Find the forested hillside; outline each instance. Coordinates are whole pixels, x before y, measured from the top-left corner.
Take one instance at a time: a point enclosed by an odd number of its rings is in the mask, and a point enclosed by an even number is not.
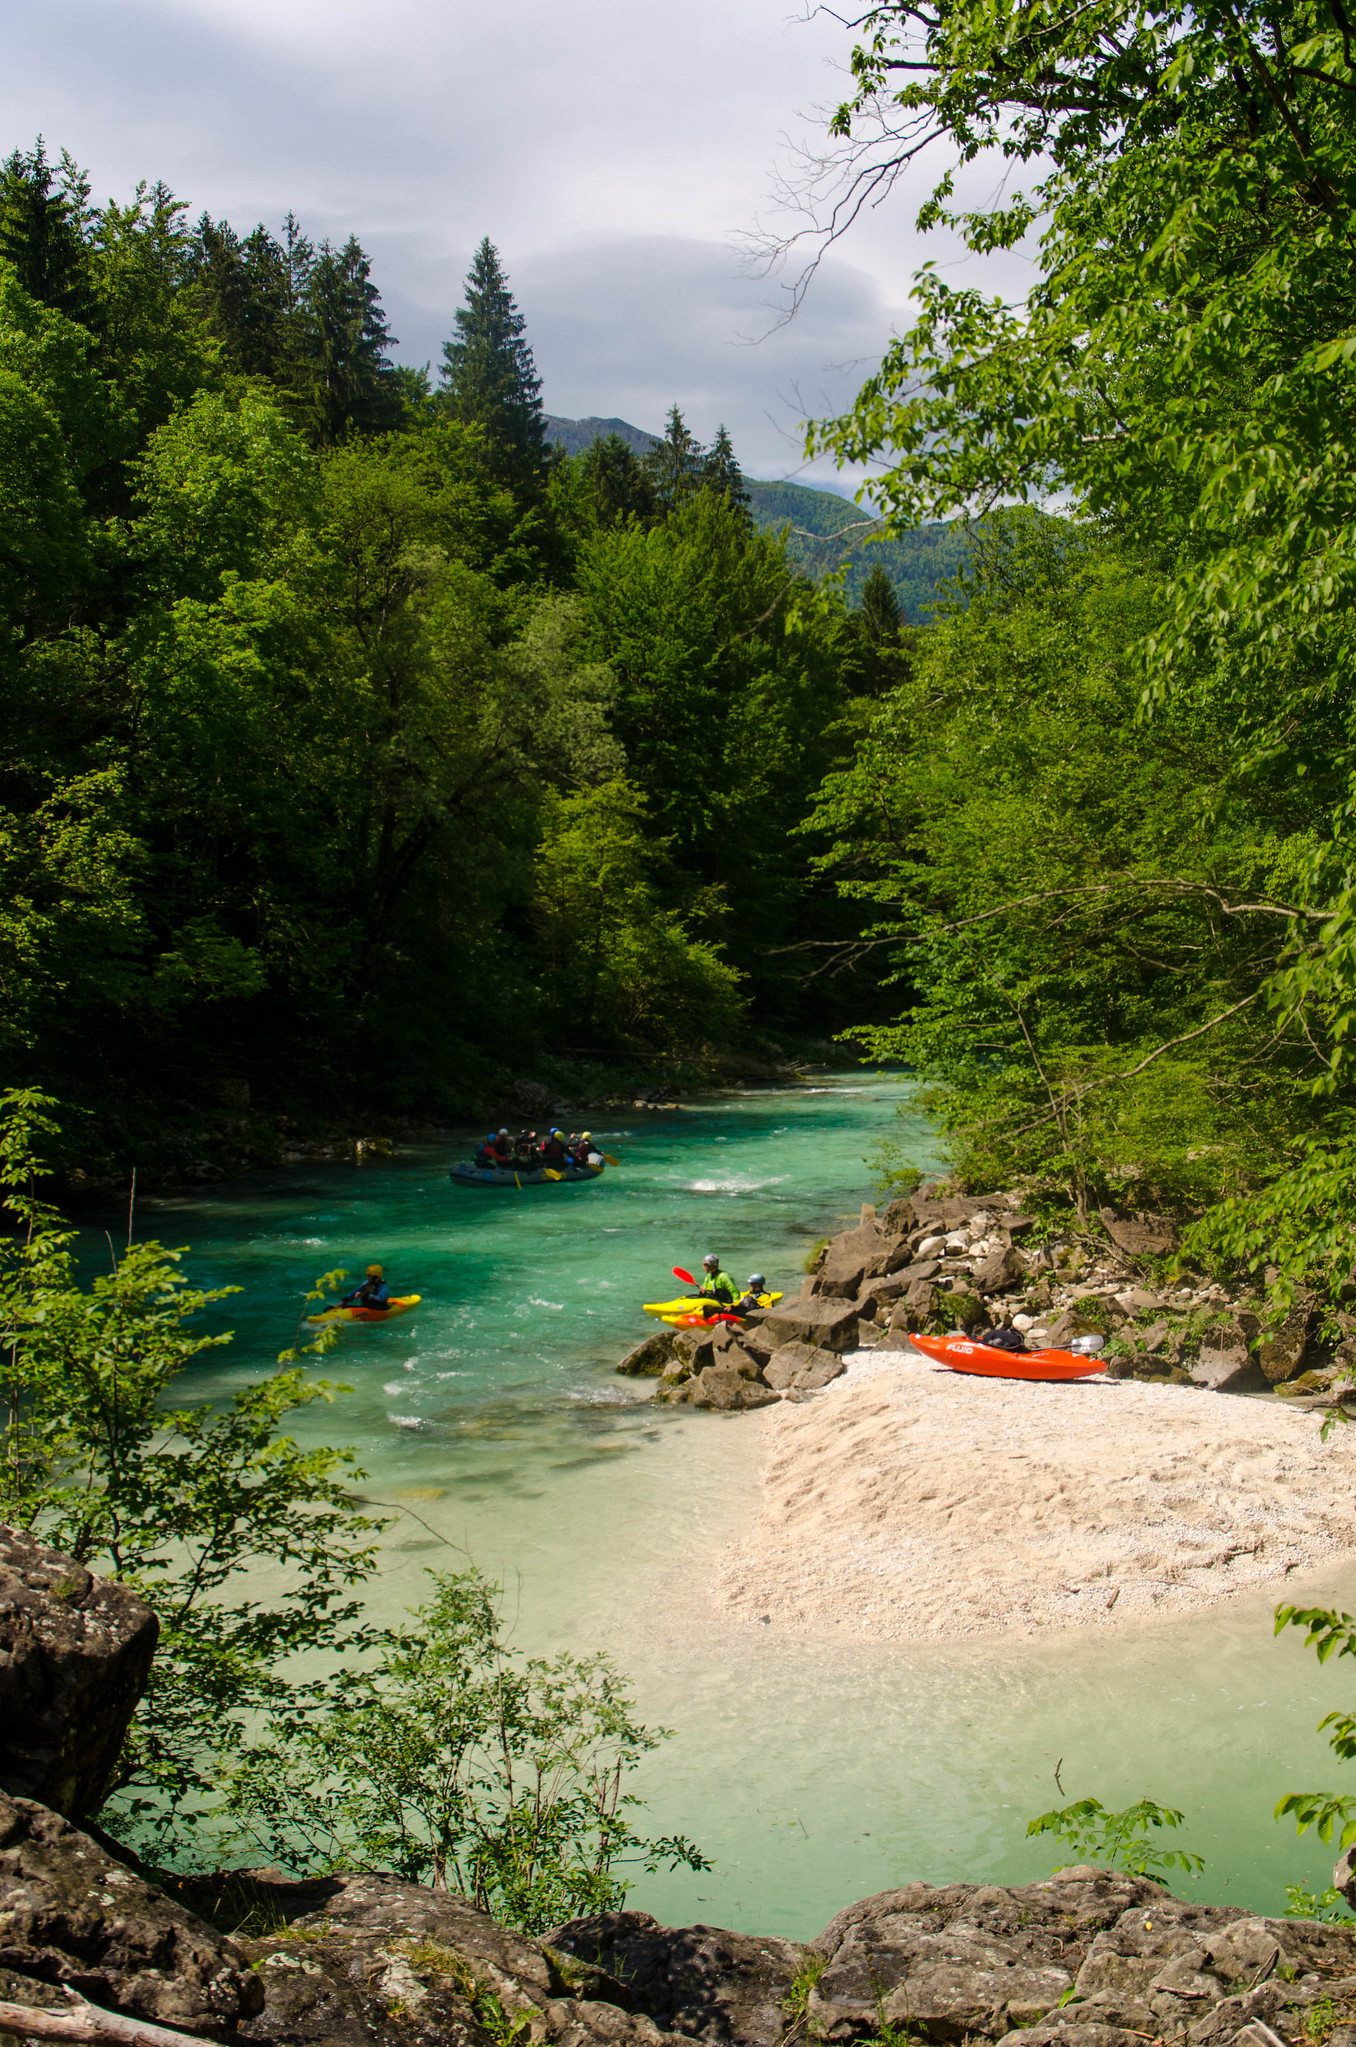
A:
[[[816,580],[842,568],[848,601],[859,604],[867,579],[877,567],[887,576],[906,620],[912,624],[928,623],[931,608],[944,593],[954,595],[953,580],[970,559],[973,545],[968,521],[923,524],[911,531],[899,529],[887,535],[883,521],[872,518],[869,510],[831,492],[787,482],[748,481],[751,510],[759,530],[784,533],[788,556]]]
[[[922,624],[943,590],[953,594],[953,579],[970,558],[972,545],[967,522],[936,523],[886,535],[883,522],[839,493],[789,482],[763,481],[744,477],[750,513],[758,531],[782,535],[789,560],[816,582],[841,570],[848,602],[859,605],[868,578],[877,566],[888,577],[905,621]],[[642,457],[659,439],[618,418],[569,419],[546,415],[549,440],[570,456],[581,454],[599,440],[615,436]]]
[[[3,499],[4,917],[0,943],[4,1075],[106,1114],[252,1091],[256,1104],[450,1112],[548,1052],[667,1059],[830,1029],[849,1014],[794,946],[848,933],[857,917],[815,873],[805,822],[824,772],[845,761],[862,696],[878,685],[877,622],[814,593],[778,540],[755,530],[728,435],[701,449],[678,416],[645,460],[615,437],[565,460],[550,445],[533,354],[493,247],[479,250],[435,378],[397,367],[378,289],[359,243],[311,245],[295,221],[241,234],[152,186],[124,206],[96,207],[70,159],[54,166],[40,150],[8,159],[0,183],[0,495]]]
[[[933,12],[892,0],[867,14],[852,65],[856,96],[836,117],[847,180],[871,180],[933,123],[942,147],[923,224],[947,221],[978,256],[1041,235],[1034,288],[1010,305],[934,266],[916,279],[918,315],[845,416],[817,427],[812,444],[881,471],[875,495],[902,529],[988,506],[968,603],[917,642],[910,675],[883,695],[850,769],[832,771],[819,811],[845,895],[874,906],[879,951],[912,990],[894,1025],[865,1039],[918,1065],[962,1167],[987,1186],[1019,1174],[1088,1214],[1103,1201],[1182,1208],[1202,1216],[1195,1251],[1240,1259],[1285,1299],[1308,1283],[1347,1303],[1355,1272],[1352,1028],[1356,1010],[1356,672],[1351,624],[1356,585],[1352,272],[1356,114],[1345,16],[1322,5],[1131,9],[1108,0],[1061,21],[965,0]],[[948,149],[1003,158],[1003,207],[977,215],[952,211]]]

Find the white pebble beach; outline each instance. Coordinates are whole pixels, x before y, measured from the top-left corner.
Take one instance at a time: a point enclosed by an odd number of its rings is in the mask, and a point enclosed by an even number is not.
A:
[[[1188,1387],[1095,1378],[1065,1385],[960,1375],[911,1351],[876,1350],[852,1357],[845,1375],[813,1399],[763,1411],[765,1453],[755,1525],[718,1570],[715,1599],[731,1617],[805,1634],[903,1640],[1117,1626],[1180,1615],[1268,1584],[1282,1600],[1286,1580],[1356,1552],[1356,1424],[1336,1427],[1321,1441],[1322,1415],[1271,1399],[1228,1396]]]

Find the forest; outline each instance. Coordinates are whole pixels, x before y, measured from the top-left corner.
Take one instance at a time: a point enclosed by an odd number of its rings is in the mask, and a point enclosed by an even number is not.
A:
[[[296,221],[241,233],[154,185],[100,206],[75,162],[38,145],[10,155],[0,175],[0,441],[4,894],[0,971],[6,1083],[44,1088],[67,1105],[74,1148],[118,1161],[171,1102],[305,1114],[465,1114],[546,1057],[649,1065],[765,1057],[851,1022],[870,989],[819,977],[808,942],[849,937],[861,915],[815,867],[814,795],[827,771],[846,765],[898,616],[809,581],[776,534],[758,534],[729,435],[700,446],[675,405],[663,440],[643,458],[614,436],[567,460],[549,443],[532,350],[497,249],[482,243],[436,372],[399,366],[370,262],[357,240],[313,246]]]
[[[894,1021],[863,1040],[918,1069],[960,1169],[980,1184],[1025,1175],[1087,1214],[1106,1201],[1194,1215],[1197,1253],[1243,1262],[1282,1297],[1307,1279],[1342,1303],[1353,1293],[1352,1016],[1356,1016],[1353,597],[1356,592],[1356,489],[1349,457],[1356,365],[1352,304],[1356,146],[1350,25],[1337,0],[1131,10],[1104,0],[1065,17],[1037,8],[888,0],[860,22],[849,97],[834,117],[839,205],[882,191],[926,153],[934,173],[917,224],[948,229],[973,255],[1028,251],[1035,281],[1011,303],[935,263],[915,276],[914,317],[845,415],[812,429],[811,447],[879,467],[871,494],[900,529],[965,513],[982,519],[959,603],[917,640],[909,675],[879,699],[850,767],[830,770],[815,818],[835,839],[826,869],[875,916],[866,942],[904,994]],[[959,167],[980,163],[997,197],[969,211],[955,197]]]

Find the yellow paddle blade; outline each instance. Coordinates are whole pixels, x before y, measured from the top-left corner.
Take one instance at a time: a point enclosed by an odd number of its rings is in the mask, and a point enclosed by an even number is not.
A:
[[[603,1152],[602,1156],[607,1165],[615,1168],[620,1165],[620,1161],[616,1156]]]
[[[549,1168],[543,1168],[543,1177],[552,1181],[561,1181],[564,1176],[559,1172]]]

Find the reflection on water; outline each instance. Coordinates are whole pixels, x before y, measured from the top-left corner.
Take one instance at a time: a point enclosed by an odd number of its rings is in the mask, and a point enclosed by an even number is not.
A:
[[[1115,1807],[1147,1794],[1187,1812],[1183,1841],[1207,1857],[1201,1896],[1279,1911],[1286,1881],[1323,1887],[1330,1852],[1273,1824],[1270,1809],[1285,1790],[1344,1782],[1313,1724],[1332,1706],[1350,1703],[1341,1673],[1319,1669],[1295,1636],[1272,1642],[1267,1600],[1239,1601],[1201,1618],[1109,1636],[877,1646],[844,1630],[842,1640],[779,1639],[774,1625],[731,1625],[705,1602],[711,1563],[753,1512],[765,1414],[724,1417],[653,1408],[648,1384],[617,1378],[614,1362],[650,1328],[637,1303],[670,1295],[674,1264],[692,1271],[710,1248],[737,1279],[756,1269],[794,1291],[808,1243],[853,1219],[867,1188],[862,1156],[902,1098],[893,1078],[856,1076],[851,1083],[738,1096],[594,1133],[625,1165],[590,1188],[480,1192],[446,1181],[456,1149],[424,1148],[393,1162],[259,1178],[226,1195],[161,1202],[150,1226],[169,1244],[192,1243],[191,1277],[245,1289],[224,1311],[238,1342],[195,1367],[204,1396],[244,1383],[291,1340],[304,1291],[321,1269],[383,1261],[396,1291],[422,1293],[421,1309],[394,1324],[346,1329],[323,1372],[353,1389],[297,1425],[358,1446],[368,1475],[360,1490],[397,1511],[369,1597],[376,1612],[393,1615],[422,1598],[426,1568],[471,1557],[505,1584],[521,1644],[536,1650],[610,1648],[634,1676],[644,1716],[678,1731],[643,1772],[655,1832],[685,1831],[717,1862],[710,1875],[639,1878],[631,1902],[662,1915],[809,1937],[846,1901],[908,1879],[1025,1881],[1052,1866],[1051,1845],[1023,1840],[1026,1819],[1064,1801],[1054,1782]],[[1356,1570],[1291,1591],[1356,1606]]]

